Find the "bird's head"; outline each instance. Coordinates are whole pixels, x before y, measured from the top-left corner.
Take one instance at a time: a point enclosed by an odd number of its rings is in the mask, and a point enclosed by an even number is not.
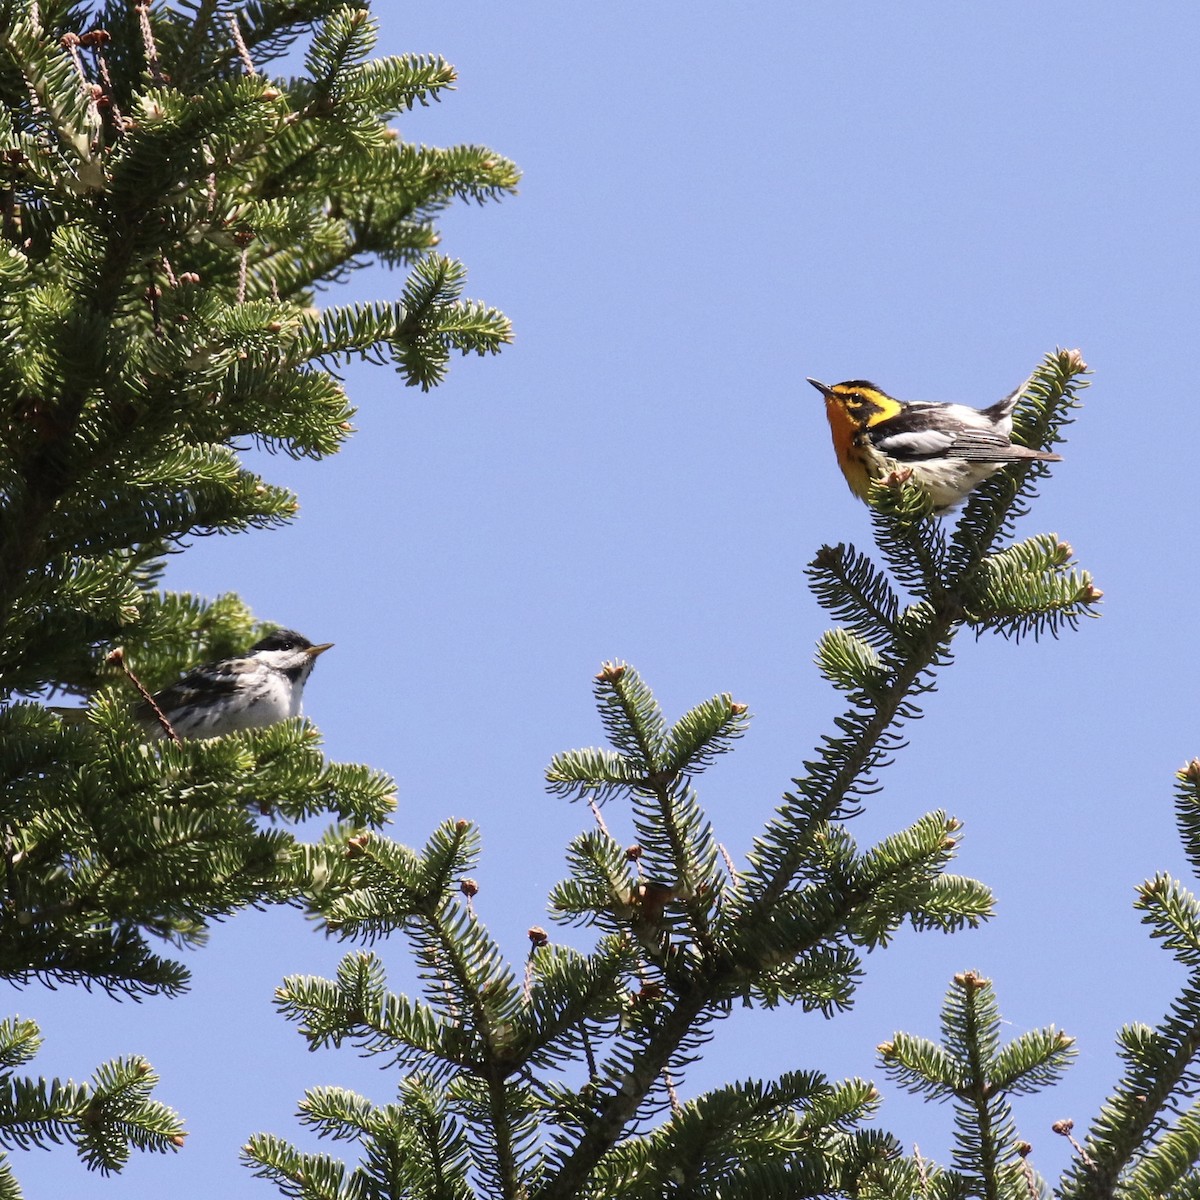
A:
[[[873,383],[863,380],[850,380],[831,385],[826,385],[810,377],[807,381],[825,396],[827,407],[832,413],[835,409],[845,414],[857,428],[871,426],[896,415],[901,411],[902,405]]]
[[[281,629],[269,634],[250,648],[249,655],[262,660],[294,680],[306,678],[311,671],[318,656],[332,647],[334,643],[314,644],[302,635],[290,630]]]

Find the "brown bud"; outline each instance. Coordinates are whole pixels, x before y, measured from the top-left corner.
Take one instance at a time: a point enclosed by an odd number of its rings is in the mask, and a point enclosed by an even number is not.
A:
[[[638,901],[645,916],[651,920],[658,920],[661,916],[666,905],[680,897],[680,890],[675,887],[658,883],[650,882],[639,886],[636,890]]]
[[[662,999],[665,994],[662,984],[654,983],[645,983],[636,993],[632,993],[630,997],[632,1003],[636,1005],[654,1002]]]
[[[626,861],[634,862],[639,861],[643,854],[643,850],[640,845],[635,844],[628,847],[625,852]]]
[[[115,647],[105,658],[106,663],[110,665],[121,665],[124,661],[124,652],[122,647]]]
[[[282,93],[279,89],[273,87],[269,87],[264,89],[259,98],[265,101],[273,101],[279,99]]]
[[[1140,897],[1144,900],[1151,900],[1166,893],[1168,881],[1165,876],[1160,875],[1146,881],[1139,886],[1137,890]]]
[[[528,937],[533,947],[542,947],[548,945],[549,941],[549,937],[547,933],[543,928],[535,926],[528,929]]]
[[[748,705],[738,702],[730,702],[730,710],[734,716],[739,716],[744,715],[748,710]]]
[[[1032,1145],[1024,1141],[1018,1141],[1014,1147],[1018,1155],[1022,1158],[1027,1157],[1032,1151]]]
[[[479,888],[477,881],[469,878],[465,878],[460,882],[459,889],[461,893],[469,898],[478,894]]]
[[[611,683],[615,682],[621,678],[625,674],[626,668],[624,665],[607,662],[604,662],[600,671],[595,678],[600,682]]]
[[[1073,1130],[1074,1124],[1073,1120],[1069,1119],[1063,1119],[1053,1123],[1051,1127],[1052,1131],[1062,1136],[1069,1136]]]

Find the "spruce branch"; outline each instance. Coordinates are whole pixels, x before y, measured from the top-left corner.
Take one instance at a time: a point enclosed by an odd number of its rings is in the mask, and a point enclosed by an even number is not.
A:
[[[30,1060],[40,1045],[40,1035],[33,1021],[0,1020],[0,1147],[11,1149],[45,1148],[64,1141],[73,1145],[86,1166],[106,1173],[121,1170],[133,1148],[161,1153],[182,1147],[185,1136],[180,1118],[172,1109],[150,1097],[159,1079],[145,1060],[137,1057],[110,1061],[97,1068],[89,1085],[17,1078],[9,1068]]]
[[[867,556],[843,544],[822,547],[815,556],[808,573],[809,585],[819,604],[857,635],[877,649],[888,644],[894,635],[899,601],[886,575],[877,568]]]
[[[964,1189],[961,1193],[993,1200],[1025,1200],[1031,1173],[1024,1144],[1018,1140],[1009,1096],[1036,1092],[1058,1081],[1074,1056],[1074,1040],[1051,1027],[1026,1033],[1002,1047],[1000,1043],[1000,1017],[991,983],[972,971],[954,977],[941,1011],[942,1044],[899,1032],[878,1048],[886,1073],[904,1089],[934,1101],[950,1100],[954,1109],[955,1134],[954,1169],[948,1175]]]
[[[1107,1200],[1111,1197],[1141,1197],[1138,1187],[1153,1180],[1161,1195],[1174,1195],[1200,1164],[1200,1132],[1191,1105],[1180,1111],[1182,1101],[1190,1101],[1200,1081],[1200,901],[1178,881],[1161,874],[1141,885],[1135,905],[1152,934],[1188,970],[1188,977],[1157,1027],[1128,1024],[1118,1032],[1118,1051],[1124,1071],[1091,1126],[1057,1193],[1064,1200]],[[1197,868],[1196,844],[1197,812],[1200,807],[1200,760],[1192,760],[1177,775],[1175,806],[1180,836],[1194,872]]]

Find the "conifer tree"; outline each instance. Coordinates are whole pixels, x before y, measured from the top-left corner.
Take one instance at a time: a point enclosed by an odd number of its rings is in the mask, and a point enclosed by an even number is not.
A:
[[[676,1088],[733,1005],[797,1005],[833,1016],[851,1002],[868,951],[884,948],[901,924],[948,932],[989,918],[986,886],[950,872],[959,825],[939,811],[863,850],[851,829],[962,631],[1055,637],[1093,612],[1100,595],[1065,543],[1047,534],[1011,541],[1045,467],[1007,468],[980,487],[953,521],[932,520],[922,494],[899,480],[874,488],[875,558],[850,546],[823,547],[809,568],[814,595],[839,623],[818,645],[817,666],[848,703],[739,867],[701,806],[695,781],[747,731],[747,707],[721,694],[670,723],[632,666],[606,663],[593,684],[608,747],[559,754],[547,772],[552,793],[587,805],[595,826],[575,839],[550,914],[588,944],[579,950],[534,927],[524,968],[508,967],[477,911],[470,876],[482,844],[472,824],[445,823],[419,852],[383,837],[392,784],[368,768],[324,761],[316,731],[301,720],[205,742],[143,742],[130,715],[137,688],[158,688],[188,666],[243,649],[264,628],[233,595],[210,600],[160,591],[163,557],[196,533],[274,527],[295,514],[295,498],[246,470],[235,447],[247,440],[290,455],[323,458],[346,439],[352,410],[331,369],[351,355],[393,364],[410,386],[438,383],[454,352],[494,353],[510,335],[501,313],[463,298],[463,267],[436,253],[435,215],[451,201],[494,199],[516,185],[514,166],[481,146],[441,150],[404,144],[386,126],[390,115],[437,98],[454,77],[441,58],[370,59],[374,30],[368,12],[323,0],[101,4],[0,0],[0,838],[0,971],[9,981],[93,984],[123,996],[179,993],[188,973],[169,951],[202,944],[209,922],[252,904],[301,902],[337,936],[366,941],[400,932],[412,941],[424,984],[420,997],[393,994],[373,953],[350,953],[333,981],[296,975],[281,986],[278,1006],[314,1046],[349,1041],[401,1068],[395,1103],[379,1107],[341,1088],[312,1090],[300,1108],[304,1124],[360,1151],[354,1166],[259,1134],[244,1149],[248,1164],[287,1195],[311,1198],[663,1196],[930,1198],[1045,1195],[1015,1130],[1009,1098],[1054,1082],[1073,1048],[1053,1027],[1000,1044],[992,985],[970,971],[955,978],[944,1005],[942,1045],[899,1033],[882,1050],[885,1071],[906,1088],[953,1104],[958,1142],[948,1168],[922,1161],[864,1122],[880,1105],[868,1081],[832,1082],[798,1064],[775,1080],[734,1082],[682,1104]],[[1064,1198],[1199,1198],[1200,1123],[1191,1100],[1200,1048],[1200,908],[1182,884],[1163,876],[1144,885],[1138,901],[1151,928],[1190,973],[1161,1026],[1120,1031],[1126,1071],[1054,1193]],[[155,1073],[138,1057],[104,1064],[84,1087],[22,1076],[39,1043],[35,1023],[0,1020],[0,1147],[72,1141],[91,1167],[118,1170],[133,1148],[163,1150],[183,1142],[180,1118],[150,1097]],[[1086,370],[1077,353],[1055,352],[1036,371],[1016,422],[1022,442],[1058,442]],[[398,303],[314,310],[314,290],[374,260],[409,271]],[[1177,812],[1190,863],[1200,872],[1200,766],[1182,772]],[[336,819],[323,840],[305,845],[279,823],[320,813]],[[311,29],[302,68],[293,79],[268,75],[269,66]],[[602,806],[625,812],[637,839],[627,845],[610,834]],[[0,1160],[0,1200],[21,1194],[9,1164]],[[79,721],[53,701],[87,702]]]
[[[361,1148],[357,1166],[263,1133],[246,1144],[246,1161],[288,1196],[327,1200],[355,1197],[766,1197],[899,1196],[1010,1196],[1013,1186],[1039,1186],[1012,1151],[1006,1095],[1050,1082],[1070,1048],[1053,1030],[995,1046],[996,1015],[979,978],[952,991],[944,1051],[897,1037],[889,1060],[911,1085],[931,1057],[953,1064],[982,1047],[972,1094],[987,1095],[960,1120],[961,1152],[950,1171],[907,1160],[893,1137],[863,1127],[880,1097],[866,1080],[830,1081],[798,1064],[776,1080],[736,1082],[681,1105],[676,1090],[732,1005],[797,1005],[831,1016],[850,1005],[868,951],[885,948],[900,925],[949,932],[988,919],[993,901],[984,884],[950,873],[960,826],[938,811],[864,850],[853,839],[850,822],[868,800],[961,631],[998,632],[1011,639],[1060,633],[1094,611],[1100,595],[1066,543],[1046,534],[1010,541],[1045,467],[1039,464],[999,473],[976,490],[952,525],[930,518],[928,498],[899,477],[874,487],[871,499],[879,562],[850,546],[823,547],[808,570],[816,599],[840,621],[818,644],[817,664],[848,704],[738,868],[700,803],[695,781],[747,731],[747,707],[724,694],[705,701],[671,724],[633,667],[606,663],[593,685],[609,747],[558,754],[546,773],[551,792],[589,806],[596,824],[568,847],[569,875],[550,896],[550,912],[559,923],[592,931],[590,948],[578,950],[533,927],[523,972],[508,966],[476,911],[471,874],[480,850],[479,832],[467,822],[443,824],[419,853],[371,833],[358,838],[353,886],[317,897],[326,926],[341,936],[369,941],[398,932],[411,941],[424,984],[420,998],[390,992],[377,955],[352,952],[332,980],[298,975],[285,981],[277,1002],[313,1047],[351,1043],[402,1070],[397,1103],[378,1107],[342,1088],[315,1089],[301,1102],[301,1122],[325,1136]],[[1076,351],[1049,354],[1031,379],[1016,420],[1019,439],[1031,445],[1053,445],[1070,417],[1086,368]],[[626,845],[610,834],[601,806],[625,808],[637,840]]]
[[[159,590],[165,555],[198,534],[278,526],[296,513],[295,497],[246,469],[236,448],[249,442],[295,457],[324,458],[350,435],[352,410],[333,370],[350,356],[393,363],[407,385],[428,390],[444,376],[452,353],[494,353],[509,339],[509,323],[497,310],[463,298],[464,267],[436,252],[435,216],[454,200],[485,201],[512,190],[518,176],[511,162],[479,145],[441,149],[404,143],[387,124],[392,115],[435,100],[454,82],[453,68],[439,57],[370,58],[376,26],[366,9],[329,0],[186,0],[178,4],[0,0],[0,890],[0,975],[11,982],[96,985],[118,995],[178,994],[189,975],[172,951],[203,943],[208,923],[250,905],[295,902],[346,871],[346,841],[388,815],[393,784],[369,768],[325,761],[316,731],[302,720],[213,740],[148,745],[130,716],[139,688],[157,689],[192,665],[243,651],[265,629],[232,594],[213,600]],[[183,1141],[179,1117],[148,1097],[155,1075],[141,1059],[104,1064],[87,1087],[32,1080],[18,1074],[39,1044],[34,1022],[0,1021],[0,1147],[71,1140],[90,1166],[116,1170],[134,1147],[162,1150]],[[373,261],[408,271],[397,302],[315,309],[314,291]],[[336,822],[323,842],[303,844],[282,823],[322,813]],[[267,72],[303,34],[308,45],[287,79]],[[0,1197],[20,1194],[8,1166],[0,1167]]]

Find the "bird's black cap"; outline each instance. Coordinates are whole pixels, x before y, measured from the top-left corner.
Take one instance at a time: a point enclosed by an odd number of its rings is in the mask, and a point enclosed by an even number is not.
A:
[[[300,649],[302,650],[311,648],[313,644],[302,635],[292,630],[280,629],[271,633],[252,646],[250,652]]]

